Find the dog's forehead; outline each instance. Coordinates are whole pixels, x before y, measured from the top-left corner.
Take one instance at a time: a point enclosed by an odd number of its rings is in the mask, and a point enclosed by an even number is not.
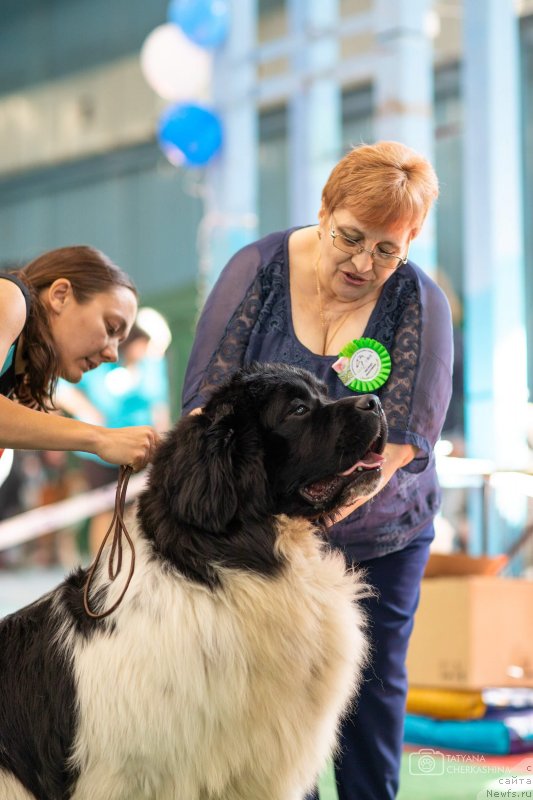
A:
[[[327,398],[327,388],[320,380],[304,369],[278,364],[264,364],[242,368],[225,384],[221,385],[205,406],[206,415],[213,414],[219,416],[223,407],[224,413],[237,412],[256,408],[256,413],[268,406],[279,408],[297,399],[305,402],[316,401]]]
[[[293,381],[282,382],[282,389],[289,399],[299,399],[303,400],[308,399],[317,399],[325,397],[326,393],[326,388],[316,381],[312,381],[300,379],[297,379]]]
[[[269,401],[274,397],[280,400],[285,400],[290,401],[294,399],[307,400],[323,398],[326,394],[326,388],[319,382],[311,377],[303,376],[296,373],[288,376],[282,374],[278,375],[270,375],[262,380],[254,381],[252,390],[257,397]]]

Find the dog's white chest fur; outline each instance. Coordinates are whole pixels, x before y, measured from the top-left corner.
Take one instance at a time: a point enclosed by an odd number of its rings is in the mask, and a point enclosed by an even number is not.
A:
[[[280,576],[271,579],[240,570],[222,570],[222,587],[212,592],[161,567],[143,539],[137,539],[137,565],[134,579],[120,608],[110,617],[110,630],[85,641],[77,638],[71,641],[79,704],[80,721],[74,758],[81,771],[74,798],[83,800],[300,800],[333,748],[338,717],[355,691],[366,654],[362,615],[355,602],[363,587],[355,575],[346,573],[342,556],[323,551],[307,522],[279,518],[278,548],[287,561]]]

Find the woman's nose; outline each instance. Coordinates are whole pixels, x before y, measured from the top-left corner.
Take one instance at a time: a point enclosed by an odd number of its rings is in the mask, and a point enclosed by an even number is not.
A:
[[[362,252],[353,255],[351,259],[353,265],[358,273],[363,273],[373,271],[374,266],[373,262],[373,258],[371,254],[366,250]]]
[[[115,341],[110,341],[102,351],[101,354],[103,359],[107,362],[114,362],[118,361],[118,345]]]

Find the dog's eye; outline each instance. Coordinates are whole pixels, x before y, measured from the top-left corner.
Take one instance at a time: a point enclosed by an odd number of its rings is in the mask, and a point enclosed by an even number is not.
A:
[[[309,410],[305,405],[301,404],[300,404],[294,408],[291,413],[292,415],[301,416],[307,413]]]

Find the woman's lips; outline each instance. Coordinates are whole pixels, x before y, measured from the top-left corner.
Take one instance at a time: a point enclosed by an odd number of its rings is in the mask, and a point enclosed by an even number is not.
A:
[[[349,285],[360,286],[366,284],[370,279],[365,279],[355,275],[351,273],[343,272],[342,273],[347,283],[351,284]]]

